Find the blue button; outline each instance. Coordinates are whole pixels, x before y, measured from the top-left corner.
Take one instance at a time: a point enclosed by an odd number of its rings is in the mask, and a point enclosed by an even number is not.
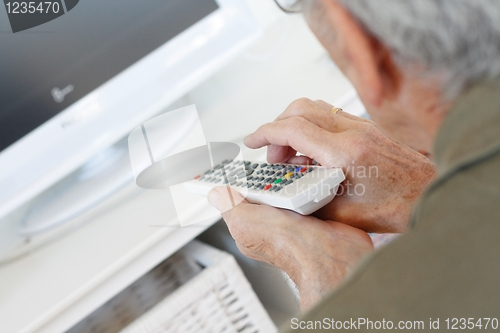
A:
[[[295,171],[296,172],[301,172],[299,171],[303,168],[300,166],[296,168]]]

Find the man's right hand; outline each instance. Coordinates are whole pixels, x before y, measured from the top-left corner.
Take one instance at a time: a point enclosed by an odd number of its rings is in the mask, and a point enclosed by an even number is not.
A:
[[[291,163],[295,164],[310,163],[314,160],[326,167],[341,167],[347,177],[334,200],[313,215],[321,219],[339,221],[370,232],[403,232],[407,229],[412,207],[425,188],[435,178],[435,169],[431,161],[411,148],[397,143],[387,137],[379,130],[374,122],[340,111],[335,114],[331,112],[332,106],[322,101],[312,101],[308,99],[300,99],[295,101],[273,122],[264,125],[245,138],[245,145],[254,149],[268,146],[268,162],[273,163]],[[305,155],[297,157],[297,153]]]

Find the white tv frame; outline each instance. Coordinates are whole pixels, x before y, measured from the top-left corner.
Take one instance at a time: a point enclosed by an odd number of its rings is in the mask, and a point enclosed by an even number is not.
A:
[[[0,153],[0,219],[30,200],[73,171],[97,153],[125,136],[139,124],[149,119],[222,67],[231,57],[259,36],[261,29],[242,0],[215,0],[220,8],[169,41],[96,89]]]

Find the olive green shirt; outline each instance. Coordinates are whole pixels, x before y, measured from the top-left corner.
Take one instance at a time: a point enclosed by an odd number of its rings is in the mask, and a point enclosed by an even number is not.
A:
[[[358,323],[349,329],[353,331],[374,331],[376,327],[360,325],[358,319],[372,320],[374,326],[382,325],[384,321],[392,321],[394,330],[403,320],[403,325],[424,325],[423,330],[429,331],[431,319],[435,329],[438,318],[440,330],[451,329],[454,322],[456,328],[468,327],[483,331],[492,331],[491,325],[495,325],[495,320],[489,320],[489,327],[485,330],[486,318],[500,318],[500,81],[492,81],[474,87],[461,97],[446,117],[436,138],[434,152],[438,178],[427,190],[414,210],[410,231],[364,260],[343,285],[302,318],[296,318],[283,326],[292,332],[301,331],[300,326],[306,331],[315,331],[306,327],[322,327],[326,332],[339,322]]]

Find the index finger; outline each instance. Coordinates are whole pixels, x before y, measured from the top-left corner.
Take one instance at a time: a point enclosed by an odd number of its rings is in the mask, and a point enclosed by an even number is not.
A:
[[[293,117],[263,125],[256,131],[245,138],[244,143],[250,148],[259,148],[270,145],[274,145],[286,147],[291,147],[296,151],[301,153],[317,161],[327,167],[342,166],[348,159],[348,155],[344,152],[343,139],[342,135],[330,132],[300,117]],[[274,161],[268,161],[272,163],[277,163]]]

